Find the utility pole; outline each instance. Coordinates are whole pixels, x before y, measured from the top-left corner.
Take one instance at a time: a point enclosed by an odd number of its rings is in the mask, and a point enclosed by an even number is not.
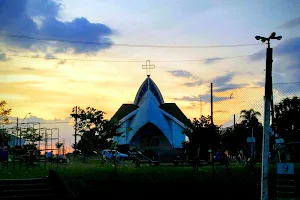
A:
[[[259,36],[254,37],[258,40],[260,40],[264,43],[267,42],[268,48],[267,46],[266,55],[266,62],[265,89],[265,94],[264,101],[265,99],[264,112],[264,117],[263,138],[263,148],[262,157],[261,190],[261,200],[268,200],[268,179],[269,165],[268,161],[269,157],[270,135],[272,130],[270,124],[271,111],[272,93],[272,61],[273,63],[272,56],[272,48],[270,48],[270,41],[271,39],[275,39],[279,40],[283,37],[279,36],[276,37],[276,33],[274,32],[267,38]]]
[[[236,127],[235,128],[236,124],[236,115],[234,113],[233,126],[234,131]]]
[[[213,115],[213,83],[211,83],[211,124],[212,128],[214,128]],[[214,156],[213,152],[214,153],[213,149],[213,145],[211,145],[211,149],[212,161],[212,177],[213,181],[215,177],[214,162],[214,158],[213,154]]]
[[[18,129],[19,131],[18,122],[18,118],[17,116],[17,121],[16,130],[17,132],[16,137],[17,135],[16,140],[16,145],[18,145]],[[21,144],[21,143],[20,142],[20,144]]]
[[[65,155],[65,139],[63,139],[63,155]]]
[[[21,124],[19,136],[19,145],[22,146],[22,122]],[[18,125],[17,126],[18,128]]]
[[[76,156],[77,150],[77,117],[78,113],[77,115],[78,109],[76,105],[75,110],[75,134],[74,135],[75,139],[74,137],[75,141],[74,146],[75,154]]]

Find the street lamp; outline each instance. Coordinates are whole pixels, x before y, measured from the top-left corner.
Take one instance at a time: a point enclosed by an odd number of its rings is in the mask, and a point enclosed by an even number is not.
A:
[[[263,43],[267,42],[268,46],[269,49],[270,47],[270,40],[273,39],[281,40],[282,38],[282,36],[277,36],[276,38],[276,33],[274,32],[272,32],[270,36],[268,38],[260,36],[255,36],[256,41],[257,40],[261,40]]]
[[[29,114],[31,114],[31,112],[30,112],[26,114],[21,123],[22,125],[25,119],[26,119]]]
[[[20,137],[19,139],[20,143],[20,147],[22,143],[22,127],[20,130],[20,136],[19,134]],[[22,125],[25,119],[26,119],[29,114],[31,114],[31,112],[30,112],[26,114],[21,123]],[[18,129],[18,123],[17,125],[17,131]]]
[[[268,46],[266,52],[266,62],[265,89],[265,97],[264,112],[263,141],[262,163],[261,187],[261,200],[268,200],[268,165],[270,138],[270,133],[272,133],[272,130],[270,124],[270,119],[271,115],[270,113],[272,102],[272,61],[273,63],[272,56],[272,48],[270,48],[270,40],[272,39],[281,40],[283,36],[276,36],[276,32],[272,32],[269,37],[255,36],[256,41],[257,40],[262,40],[260,41],[264,43],[266,42]],[[272,110],[272,123],[274,122],[273,111],[273,107]]]

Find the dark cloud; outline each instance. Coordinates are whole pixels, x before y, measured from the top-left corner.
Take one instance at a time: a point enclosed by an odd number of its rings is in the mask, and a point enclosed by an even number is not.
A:
[[[200,97],[201,99],[201,101],[206,103],[211,101],[211,97],[210,94],[203,94],[205,95],[191,96],[184,96],[180,98],[174,98],[174,100],[190,101],[195,102],[200,102]],[[226,100],[233,98],[234,97],[227,97],[213,96],[213,100],[214,102],[218,102]]]
[[[263,87],[265,84],[265,82],[261,81],[260,81],[253,82],[254,85],[258,87]]]
[[[113,44],[109,37],[114,33],[109,27],[104,24],[89,22],[85,17],[76,18],[70,22],[64,22],[57,20],[61,9],[62,5],[53,0],[46,0],[42,1],[38,0],[24,0],[20,1],[4,0],[0,0],[0,33],[5,34],[13,34],[38,37],[39,38],[53,38],[62,40],[96,42],[104,45],[90,45],[81,43],[63,42],[51,42],[43,40],[27,39],[22,39],[13,37],[0,38],[0,42],[17,47],[42,50],[46,52],[49,47],[55,51],[53,52],[64,52],[73,50],[73,52],[78,54],[83,53],[93,53],[103,49],[110,48]]]
[[[44,1],[36,0],[27,0],[27,4],[26,9],[28,15],[32,17],[41,17],[39,16],[48,17],[54,17],[58,16],[59,13],[62,8],[62,4],[54,1],[52,0],[42,0]]]
[[[277,91],[279,94],[279,96],[292,95],[299,95],[300,91],[300,81],[296,82],[287,82],[282,81],[278,82],[273,82],[273,91]],[[256,81],[258,82],[253,82],[254,85],[259,87],[263,87],[265,86],[265,82],[261,81]],[[273,78],[274,80],[274,77]]]
[[[300,80],[300,37],[296,37],[283,41],[277,45],[274,49],[273,58],[273,83],[280,83],[280,84],[284,83],[299,82]],[[291,84],[284,85],[278,87],[273,89],[283,94],[291,93],[295,92],[299,92],[299,89]],[[258,60],[264,60],[266,57],[261,57],[253,60],[253,57],[249,59],[253,61]]]
[[[57,65],[63,65],[68,61],[66,60],[59,60],[61,61],[57,62]]]
[[[233,89],[241,88],[246,86],[249,84],[237,84],[231,83],[232,80],[234,76],[238,75],[239,73],[234,72],[230,72],[224,75],[215,77],[212,81],[214,90],[214,92],[222,92]]]
[[[260,61],[264,59],[266,59],[266,49],[262,49],[264,50],[261,50],[255,54],[249,56],[248,59],[249,60],[253,62],[256,61]]]
[[[274,49],[274,53],[278,55],[276,56],[284,56],[294,54],[298,54],[299,56],[300,50],[300,37],[295,37],[297,38],[292,38],[282,42],[277,45]]]
[[[222,58],[217,57],[213,57],[213,58],[206,59],[204,62],[206,64],[211,64],[216,62],[222,59]]]
[[[196,81],[183,83],[184,86],[189,87],[193,87],[202,85],[204,82],[203,80],[200,80]]]
[[[212,80],[213,86],[216,87],[220,87],[232,81],[233,77],[238,74],[234,72],[230,72],[226,74],[221,76],[218,76],[213,79]]]
[[[44,59],[56,59],[56,58],[53,54],[49,53],[47,53],[44,57]]]
[[[230,72],[224,75],[220,76],[218,76],[209,81],[212,82],[213,83],[214,91],[217,92],[223,92],[228,90],[233,89],[244,87],[248,85],[249,84],[237,84],[231,83],[232,80],[234,76],[235,76],[241,73],[231,72]],[[207,83],[208,81],[200,80],[199,81],[187,82],[183,84],[184,86],[189,87],[194,87],[202,85],[203,83]]]
[[[277,56],[288,56],[299,59],[300,49],[300,37],[296,37],[298,38],[292,38],[282,42],[277,45],[273,50],[274,57]],[[264,53],[266,52],[266,50],[262,50],[257,53],[257,54],[249,56],[249,60],[252,61],[257,61],[264,60],[266,57]]]
[[[222,92],[235,89],[244,87],[248,85],[249,84],[237,84],[227,83],[229,84],[225,84],[221,86],[214,88],[214,92]]]
[[[175,70],[171,71],[166,71],[168,72],[174,76],[179,77],[184,77],[189,78],[193,77],[192,73],[184,70]]]
[[[3,61],[1,62],[6,61],[10,59],[5,55],[7,54],[0,54],[0,62]]]
[[[26,70],[36,70],[34,68],[28,67],[23,67],[19,69]]]
[[[300,82],[291,82],[287,83],[277,83],[273,84],[273,90],[275,90],[279,92],[279,96],[290,95],[295,95],[299,96],[300,92]]]
[[[298,26],[300,26],[300,17],[293,19],[286,22],[280,26],[278,27],[281,29],[287,29],[294,28]]]
[[[27,15],[26,10],[27,1],[25,0],[21,1],[1,0],[0,3],[0,33],[10,33],[15,34],[30,35],[34,34],[38,31],[37,26],[37,24]],[[35,41],[5,38],[4,42],[9,44],[27,48],[31,46],[31,44]]]
[[[274,50],[274,54],[275,60],[273,65],[273,69],[277,71],[279,74],[278,73],[276,77],[274,77],[274,82],[296,82],[300,81],[300,37],[296,38],[293,38],[279,44]]]

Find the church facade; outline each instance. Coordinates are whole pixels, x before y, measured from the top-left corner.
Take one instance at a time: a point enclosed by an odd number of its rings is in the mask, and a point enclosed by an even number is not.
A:
[[[123,134],[119,137],[112,138],[120,145],[127,145],[130,150],[135,149],[142,151],[146,149],[151,149],[157,154],[169,151],[174,151],[174,149],[182,149],[182,142],[186,140],[186,136],[181,132],[191,123],[175,103],[165,103],[162,95],[159,89],[148,74],[147,77],[140,87],[137,93],[133,104],[123,104],[118,110],[113,117],[122,123],[118,131]]]

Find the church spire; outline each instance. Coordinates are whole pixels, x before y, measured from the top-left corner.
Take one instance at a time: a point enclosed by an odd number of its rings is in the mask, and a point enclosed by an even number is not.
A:
[[[139,105],[143,97],[147,92],[151,92],[156,98],[159,103],[159,104],[163,104],[164,102],[162,95],[159,89],[152,79],[147,74],[147,77],[145,81],[143,82],[138,91],[135,98],[134,103],[134,104]]]

